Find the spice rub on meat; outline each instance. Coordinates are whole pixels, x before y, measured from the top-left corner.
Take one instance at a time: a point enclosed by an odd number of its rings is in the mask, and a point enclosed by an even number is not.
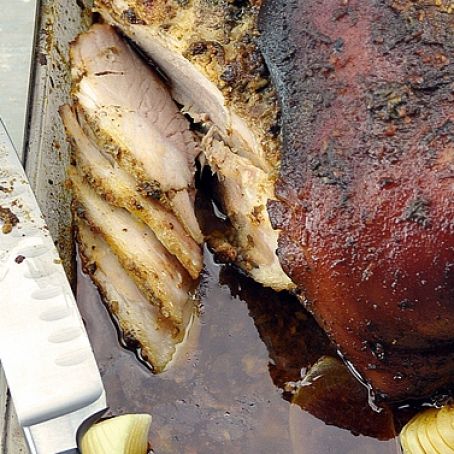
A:
[[[115,255],[99,233],[94,232],[87,223],[76,215],[77,238],[84,268],[88,273],[97,286],[113,316],[115,316],[125,340],[134,347],[139,346],[141,350],[141,356],[152,365],[156,372],[162,372],[175,354],[177,344],[183,340],[184,330],[179,329],[167,318],[163,317],[158,307],[152,305],[138,288],[134,281],[123,268]],[[186,318],[190,315],[190,304],[187,308]]]
[[[225,236],[224,241],[211,242],[213,248],[230,249],[232,260],[260,283],[278,290],[294,288],[292,282],[282,270],[276,255],[278,233],[271,226],[266,209],[266,200],[275,198],[274,185],[279,163],[279,112],[275,90],[270,83],[267,69],[257,45],[257,19],[261,2],[213,2],[209,0],[194,0],[187,2],[172,0],[159,0],[151,3],[143,0],[97,0],[94,7],[105,21],[117,27],[129,38],[156,64],[169,80],[172,96],[195,121],[201,124],[207,135],[202,143],[205,156],[218,179],[223,208],[234,228],[234,237]],[[248,174],[253,175],[253,184],[243,177]]]
[[[138,187],[143,194],[159,201],[171,210],[195,240],[200,243],[203,239],[193,210],[195,161],[199,150],[188,123],[171,98],[165,85],[159,78],[118,35],[110,26],[96,24],[86,33],[79,36],[71,47],[71,64],[73,83],[72,93],[80,114],[84,116],[87,124],[91,129],[91,136],[103,150],[110,153],[122,168],[136,178]]]
[[[199,151],[199,146],[186,118],[182,115],[159,76],[141,60],[131,48],[110,26],[98,24],[79,36],[71,45],[72,93],[73,105],[62,106],[60,114],[72,147],[71,166],[68,172],[79,244],[84,265],[101,292],[110,311],[117,319],[125,335],[140,346],[142,354],[158,373],[162,371],[171,359],[178,343],[182,341],[195,308],[195,290],[202,268],[202,236],[194,210],[195,186],[195,161]]]
[[[454,14],[449,2],[372,0],[340,2],[336,0],[273,0],[266,3],[260,12],[261,46],[279,94],[282,108],[284,138],[282,164],[276,190],[279,201],[268,202],[272,223],[280,232],[278,254],[284,269],[305,293],[308,307],[345,356],[380,397],[396,400],[427,396],[441,387],[453,384],[454,375]]]
[[[201,248],[197,243],[185,230],[173,213],[168,210],[157,201],[140,193],[136,188],[138,184],[132,176],[110,160],[108,155],[96,146],[85,134],[79,123],[80,119],[69,106],[65,105],[59,110],[65,126],[67,136],[71,141],[73,157],[79,172],[101,196],[114,205],[125,209],[148,226],[167,250],[176,257],[189,273],[193,279],[197,279],[202,269],[202,259]]]

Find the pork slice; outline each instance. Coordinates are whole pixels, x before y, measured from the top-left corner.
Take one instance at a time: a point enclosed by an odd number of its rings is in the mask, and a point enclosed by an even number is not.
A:
[[[225,210],[236,231],[234,246],[236,246],[241,258],[238,264],[258,282],[264,285],[279,290],[289,289],[293,287],[292,282],[282,270],[275,252],[278,246],[278,231],[273,229],[267,215],[266,206],[268,199],[273,198],[274,190],[273,185],[264,171],[251,164],[248,159],[234,154],[222,141],[207,137],[206,154],[210,166],[221,179],[222,202]]]
[[[71,141],[75,160],[79,172],[99,194],[112,204],[126,209],[137,218],[144,222],[153,232],[166,249],[176,257],[194,279],[198,277],[202,268],[202,254],[200,246],[192,239],[172,213],[164,208],[159,202],[143,196],[136,189],[136,181],[127,173],[117,165],[115,161],[110,161],[105,155],[85,134],[78,122],[75,114],[67,104],[60,111],[66,130],[67,135]]]
[[[142,357],[152,365],[154,371],[158,373],[163,371],[171,360],[175,352],[177,344],[183,340],[184,331],[178,328],[167,318],[163,317],[158,308],[150,303],[121,265],[117,258],[100,234],[93,231],[86,222],[76,216],[77,234],[81,255],[85,269],[89,271],[91,277],[99,289],[110,312],[116,319],[125,338],[132,339],[139,344]],[[184,318],[188,319],[190,314]],[[186,305],[189,310],[190,305]]]
[[[80,105],[76,105],[77,116],[84,133],[94,142],[98,149],[102,150],[105,157],[114,165],[120,168],[135,181],[137,191],[143,196],[152,202],[158,202],[173,213],[188,234],[200,245],[203,241],[203,236],[195,214],[194,205],[196,190],[192,188],[176,190],[172,189],[164,193],[159,183],[148,178],[142,167],[133,156],[119,146],[118,142],[113,141],[100,130],[95,122],[86,115]],[[159,159],[156,166],[158,168],[162,163]],[[168,163],[170,167],[171,159]]]
[[[193,282],[187,273],[174,256],[165,249],[150,229],[143,223],[137,220],[125,210],[111,205],[100,197],[82,178],[72,166],[69,172],[73,195],[77,205],[77,213],[89,223],[95,231],[99,232],[118,258],[120,263],[146,297],[160,308],[162,315],[169,318],[178,325],[182,324],[186,305],[190,303],[190,294],[193,286]]]
[[[71,54],[73,85],[73,95],[80,109],[93,129],[96,140],[99,146],[110,152],[123,168],[133,175],[151,197],[158,198],[167,203],[174,211],[178,208],[171,202],[175,192],[194,191],[195,158],[199,152],[194,136],[189,129],[189,123],[179,111],[161,80],[134,52],[117,34],[110,26],[96,24],[86,33],[80,35],[71,47]],[[174,212],[180,220],[185,222],[196,240],[201,242],[201,233],[194,225],[195,216],[191,217],[191,222],[187,222],[187,211],[192,207],[185,205],[185,214]]]
[[[105,149],[111,152],[124,168],[145,186],[148,185],[154,189],[153,197],[158,198],[165,197],[166,193],[172,190],[176,191],[187,190],[193,183],[193,170],[188,167],[185,156],[163,136],[154,124],[149,122],[138,113],[133,111],[127,111],[117,106],[107,106],[99,108],[94,111],[87,109],[83,98],[79,96],[79,104],[88,120],[93,126],[96,131],[97,142]]]
[[[109,106],[115,106],[127,111],[135,112],[157,127],[162,135],[187,158],[188,166],[192,168],[194,164],[194,160],[199,151],[188,123],[171,98],[167,87],[161,79],[151,67],[147,66],[114,30],[109,25],[95,24],[85,33],[80,35],[71,45],[72,78],[75,83],[74,95],[84,97],[84,106],[94,109]]]

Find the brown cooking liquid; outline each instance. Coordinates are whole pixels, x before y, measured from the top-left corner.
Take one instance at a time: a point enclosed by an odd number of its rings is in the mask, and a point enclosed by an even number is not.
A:
[[[400,452],[390,412],[375,413],[368,405],[368,391],[349,375],[342,372],[337,376],[316,380],[299,402],[301,406],[291,403],[290,383],[300,380],[308,369],[323,355],[335,356],[336,352],[313,319],[293,296],[263,288],[228,265],[217,264],[211,252],[205,248],[205,265],[200,284],[200,315],[191,327],[189,336],[166,371],[156,376],[139,360],[136,353],[126,348],[95,287],[78,266],[77,300],[100,368],[107,394],[110,415],[134,412],[147,412],[153,416],[150,440],[155,454],[180,453],[190,454],[231,453],[258,454],[394,454]],[[220,221],[210,219],[208,229],[206,219],[213,214],[211,201],[206,197],[197,205],[204,231],[216,229]]]
[[[194,324],[184,349],[180,350],[174,364],[161,374],[155,375],[137,359],[135,353],[122,347],[116,329],[93,284],[79,269],[77,290],[78,302],[92,342],[107,392],[109,413],[114,415],[129,412],[150,412],[153,417],[150,439],[155,453],[245,453],[358,454],[398,453],[396,440],[381,442],[371,437],[355,436],[349,431],[328,424],[286,401],[282,388],[285,382],[300,379],[301,369],[314,362],[324,353],[330,353],[330,348],[319,329],[297,301],[286,295],[280,295],[262,288],[229,267],[216,264],[207,250],[205,256],[205,269],[200,287],[201,301],[201,315],[199,321]],[[350,414],[353,431],[358,413],[339,401],[341,413]],[[334,404],[332,411],[338,411]]]

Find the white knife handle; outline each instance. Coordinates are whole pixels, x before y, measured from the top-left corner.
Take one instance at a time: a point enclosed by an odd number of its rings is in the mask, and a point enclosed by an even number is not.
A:
[[[0,123],[0,217],[4,220],[0,224],[0,357],[20,423],[24,426],[34,426],[79,410],[103,398],[104,390],[92,350],[69,284],[57,252],[24,172],[5,130]]]

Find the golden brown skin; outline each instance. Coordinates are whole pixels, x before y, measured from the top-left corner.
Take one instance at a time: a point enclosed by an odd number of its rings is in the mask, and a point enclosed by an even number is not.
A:
[[[377,397],[398,400],[428,396],[436,390],[454,383],[454,12],[447,2],[392,0],[268,0],[261,11],[262,49],[278,90],[282,111],[284,145],[280,177],[277,187],[278,202],[269,202],[269,212],[275,228],[281,229],[278,254],[284,269],[305,293],[309,308],[343,354],[374,389]]]

